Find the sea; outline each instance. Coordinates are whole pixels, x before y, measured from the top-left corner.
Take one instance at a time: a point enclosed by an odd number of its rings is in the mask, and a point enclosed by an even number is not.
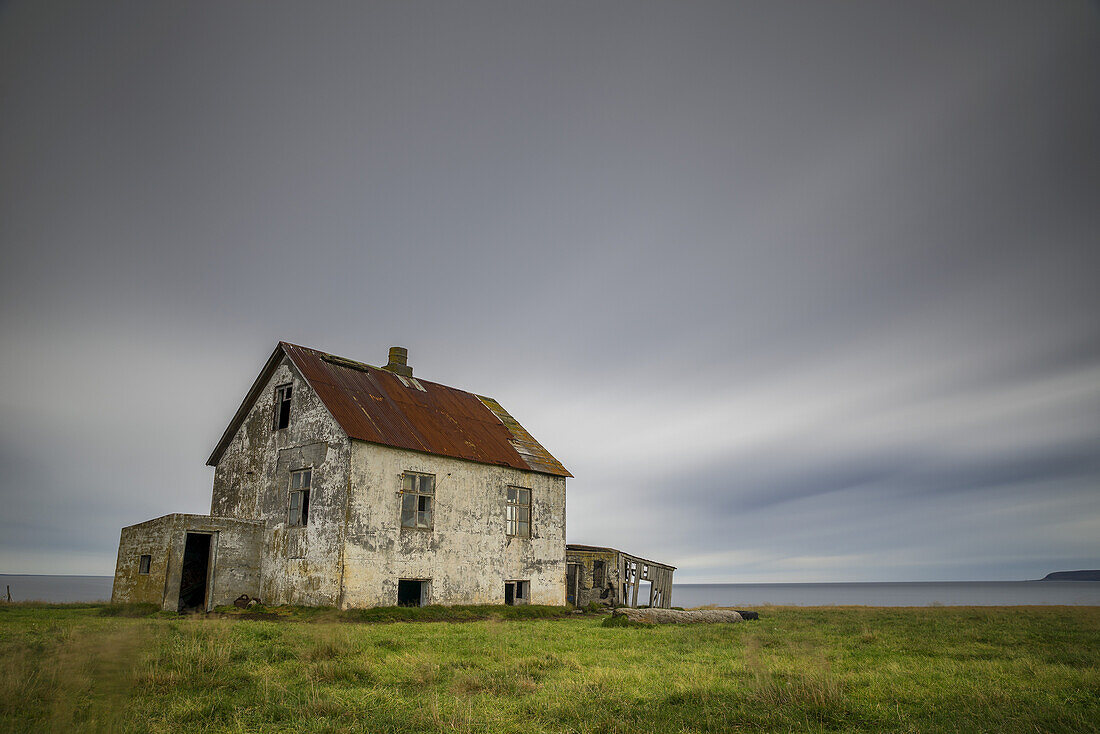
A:
[[[710,605],[740,607],[753,607],[765,605],[810,606],[858,605],[867,606],[972,606],[1073,605],[1100,606],[1100,581],[965,581],[958,582],[778,583],[730,584],[673,584],[672,605],[686,607]],[[107,576],[10,575],[0,574],[0,602],[5,601],[9,590],[13,601],[80,602],[107,601],[110,597],[113,577]],[[648,591],[644,585],[639,590],[639,601],[648,597]]]

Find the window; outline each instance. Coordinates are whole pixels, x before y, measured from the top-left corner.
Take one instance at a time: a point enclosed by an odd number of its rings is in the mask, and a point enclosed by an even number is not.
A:
[[[146,575],[150,573],[151,559],[151,555],[141,555],[139,562],[139,574],[143,574]]]
[[[273,426],[274,430],[279,430],[287,428],[289,424],[292,392],[292,385],[286,384],[277,387],[275,391],[275,405]]]
[[[308,521],[308,511],[312,470],[307,468],[290,472],[288,526],[306,526]]]
[[[430,579],[398,579],[397,601],[399,606],[409,606],[422,607],[429,605],[430,591]]]
[[[402,475],[402,490],[401,527],[407,528],[432,529],[432,524],[434,485],[435,476],[431,475],[407,472]]]
[[[525,537],[530,537],[530,489],[509,486],[507,490],[506,521],[506,534],[510,536]]]
[[[528,603],[529,593],[529,581],[509,581],[505,582],[505,605],[522,605]]]
[[[593,588],[599,589],[603,587],[605,583],[605,562],[602,560],[593,560],[593,571],[592,575],[593,581]]]

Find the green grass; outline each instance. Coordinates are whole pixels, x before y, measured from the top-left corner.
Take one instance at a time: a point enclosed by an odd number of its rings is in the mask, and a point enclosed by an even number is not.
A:
[[[276,621],[343,622],[419,622],[439,621],[460,622],[493,619],[546,619],[563,617],[569,614],[570,608],[534,605],[511,606],[495,605],[444,606],[436,605],[421,607],[382,607],[339,611],[332,607],[306,607],[292,606],[266,607],[258,605],[241,610],[232,606],[216,607],[215,614],[237,618]]]
[[[243,614],[202,617],[112,615],[103,605],[14,605],[0,605],[0,729],[7,731],[260,732],[729,732],[733,731],[1074,732],[1100,730],[1100,608],[1066,607],[996,608],[761,608],[763,620],[730,625],[604,627],[598,615],[563,615],[553,607],[512,619],[500,607],[420,610],[416,621],[369,625],[360,621],[391,622],[400,611],[265,610],[274,620],[246,618]],[[432,619],[472,619],[459,624],[425,621]]]

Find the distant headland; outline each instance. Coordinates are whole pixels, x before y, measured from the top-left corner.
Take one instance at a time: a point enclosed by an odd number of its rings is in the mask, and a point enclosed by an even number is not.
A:
[[[1067,571],[1053,572],[1048,574],[1041,580],[1048,581],[1100,581],[1100,570],[1078,570],[1074,571]]]

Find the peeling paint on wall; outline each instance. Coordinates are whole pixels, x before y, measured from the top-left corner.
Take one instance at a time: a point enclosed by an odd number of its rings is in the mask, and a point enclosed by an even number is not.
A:
[[[211,508],[212,515],[253,519],[264,523],[263,558],[259,596],[266,604],[335,605],[339,603],[341,553],[347,494],[350,442],[310,386],[284,356],[216,466]],[[290,472],[308,467],[313,469],[308,523],[301,527],[288,527]],[[291,420],[288,427],[277,431],[274,426],[276,387],[292,384]]]
[[[351,498],[345,553],[344,606],[371,606],[397,603],[397,579],[431,579],[431,598],[434,603],[455,604],[504,603],[506,580],[529,580],[532,604],[564,604],[565,552],[565,478],[395,449],[356,441],[352,443]],[[400,527],[402,478],[404,471],[435,475],[434,528],[427,530]],[[531,532],[529,538],[506,536],[505,509],[508,486],[531,489]]]
[[[270,604],[333,605],[341,608],[396,604],[400,579],[426,581],[425,602],[445,604],[504,603],[506,582],[525,582],[525,603],[565,604],[565,477],[351,440],[287,356],[269,363],[266,380],[249,391],[255,400],[238,412],[239,426],[222,441],[215,469],[210,516],[170,515],[122,529],[113,597],[115,601],[151,601],[171,610],[179,605],[180,570],[187,533],[209,533],[212,539],[209,606],[232,603],[241,593]],[[401,527],[403,473],[414,472],[435,477],[430,528]],[[530,531],[526,537],[507,534],[506,509],[509,486],[530,490]],[[291,511],[291,476],[309,468],[308,513],[302,524],[302,495],[294,499],[298,515]],[[291,387],[290,421],[283,429],[276,420],[276,390]],[[150,555],[150,573],[140,574],[141,555]]]

